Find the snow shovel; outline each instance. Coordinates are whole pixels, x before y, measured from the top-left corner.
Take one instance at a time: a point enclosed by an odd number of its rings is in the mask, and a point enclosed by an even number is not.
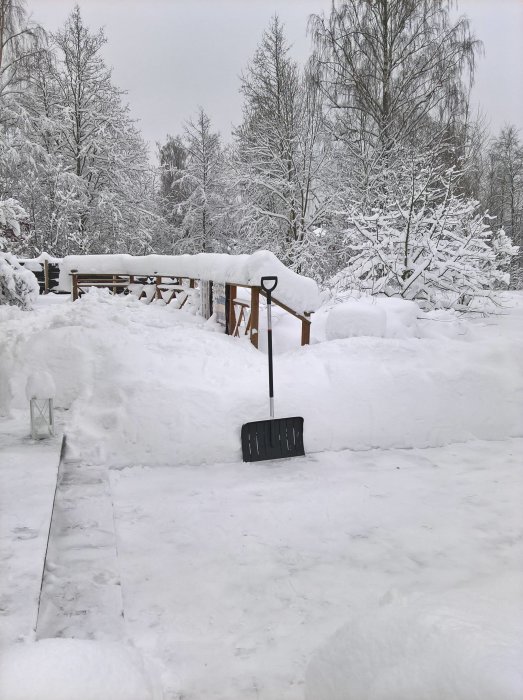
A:
[[[268,366],[269,380],[270,419],[247,423],[242,426],[241,434],[243,458],[244,463],[271,459],[285,458],[304,455],[303,434],[304,419],[302,417],[274,418],[273,364],[272,351],[272,333],[271,310],[272,293],[277,286],[278,278],[275,276],[261,277],[261,289],[265,292],[267,299]]]

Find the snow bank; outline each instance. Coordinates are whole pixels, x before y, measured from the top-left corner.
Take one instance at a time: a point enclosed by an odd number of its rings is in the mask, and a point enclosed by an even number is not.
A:
[[[201,464],[241,460],[240,431],[242,423],[268,418],[267,358],[247,341],[211,331],[216,325],[158,302],[146,306],[133,297],[114,297],[105,290],[87,294],[79,300],[46,307],[45,297],[40,303],[41,313],[25,314],[16,309],[5,317],[6,334],[0,334],[0,366],[9,367],[9,386],[2,401],[21,408],[27,407],[24,389],[28,369],[50,372],[56,381],[56,408],[69,408],[65,429],[70,447],[80,459],[119,467],[134,464]],[[521,413],[523,406],[522,305],[494,318],[456,321],[450,316],[420,320],[422,338],[355,337],[323,342],[276,355],[274,365],[276,416],[303,416],[305,420],[305,447],[308,452],[347,449],[430,447],[474,439],[501,439],[521,435]]]
[[[42,640],[32,644],[20,644],[3,653],[0,662],[0,699],[9,700],[159,700],[160,694],[154,689],[140,656],[134,649],[117,644],[96,642],[91,640],[61,639]]]
[[[68,256],[64,258],[60,265],[59,287],[70,292],[71,288],[70,273],[74,270],[80,273],[93,274],[102,274],[107,273],[118,274],[178,276],[197,279],[211,280],[221,283],[235,283],[249,285],[259,285],[261,276],[278,275],[278,286],[274,296],[299,313],[315,311],[318,307],[320,302],[318,287],[315,281],[297,274],[284,266],[275,255],[267,251],[259,251],[251,255],[206,254],[171,256],[164,255],[132,256],[124,254],[118,255],[100,255]]]
[[[357,336],[365,336],[384,337],[386,333],[387,321],[387,316],[384,310],[376,305],[358,303],[355,299],[335,307],[331,310],[328,316],[326,326],[326,336],[328,340],[332,340]]]
[[[26,396],[27,400],[36,399],[50,399],[55,397],[56,393],[56,387],[53,378],[49,372],[42,371],[30,374],[26,384]]]
[[[417,303],[399,298],[379,296],[367,296],[358,293],[355,297],[331,307],[329,303],[320,310],[314,321],[319,321],[320,330],[319,339],[333,340],[337,339],[364,336],[398,338],[420,337],[420,331],[418,321],[427,315],[420,308]]]
[[[305,700],[478,700],[521,700],[523,696],[523,636],[523,589],[521,576],[507,576],[487,585],[469,584],[461,589],[392,601],[365,615],[361,615],[342,628],[317,654],[308,667]]]

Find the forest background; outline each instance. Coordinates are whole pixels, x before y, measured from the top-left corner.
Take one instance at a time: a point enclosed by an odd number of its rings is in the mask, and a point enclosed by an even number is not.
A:
[[[307,29],[311,42],[311,57],[301,65],[292,56],[283,24],[274,16],[239,79],[243,106],[230,140],[223,142],[204,107],[194,106],[194,114],[181,133],[166,137],[152,158],[122,93],[115,84],[102,55],[106,38],[102,29],[87,27],[77,5],[59,31],[47,32],[32,21],[22,0],[0,0],[0,248],[29,258],[44,251],[58,257],[75,253],[249,253],[261,248],[271,250],[287,265],[337,291],[353,289],[414,299],[424,305],[466,307],[472,299],[500,287],[520,288],[523,282],[523,149],[516,125],[507,124],[496,134],[489,133],[485,118],[471,109],[471,91],[482,46],[467,20],[446,0],[337,0],[329,11],[311,15]]]

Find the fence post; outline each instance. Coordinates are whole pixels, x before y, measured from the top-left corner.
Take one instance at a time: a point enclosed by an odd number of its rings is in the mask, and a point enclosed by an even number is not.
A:
[[[301,341],[302,346],[310,344],[310,331],[311,321],[304,318],[302,318]]]
[[[234,299],[236,298],[237,290],[236,285],[226,284],[227,313],[226,329],[227,335],[231,335],[234,333],[234,329],[236,325],[236,320],[234,304]]]
[[[251,289],[251,300],[250,319],[249,323],[250,329],[250,340],[254,347],[258,349],[259,341],[259,287],[252,286]]]
[[[78,299],[78,282],[77,271],[72,270],[74,271],[71,271],[72,277],[72,300],[75,301]]]
[[[47,294],[49,291],[49,270],[48,261],[46,258],[44,261],[44,294]]]

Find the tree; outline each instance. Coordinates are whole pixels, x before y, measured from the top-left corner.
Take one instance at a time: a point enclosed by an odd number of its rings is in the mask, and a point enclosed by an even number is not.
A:
[[[519,248],[519,254],[514,258],[512,266],[512,285],[519,288],[523,283],[523,147],[520,141],[517,129],[511,125],[507,125],[501,131],[498,137],[494,139],[489,150],[486,177],[486,184],[485,203],[490,213],[495,217],[494,222],[496,226],[503,230]]]
[[[150,249],[150,229],[157,217],[153,201],[153,175],[148,164],[146,147],[130,117],[128,107],[122,104],[122,92],[111,83],[111,72],[104,64],[100,51],[106,40],[102,30],[93,34],[84,26],[78,5],[68,19],[64,28],[52,36],[53,45],[58,53],[58,62],[53,77],[57,87],[59,132],[56,136],[57,146],[66,172],[75,177],[77,186],[75,200],[78,209],[75,230],[70,242],[72,249],[84,252],[126,251],[143,253]]]
[[[45,34],[40,26],[27,20],[24,0],[0,0],[0,93],[1,121],[3,122],[7,115],[6,110],[6,101],[11,97],[20,95],[27,80],[27,62],[41,51],[45,42]]]
[[[452,0],[339,0],[333,3],[329,17],[312,15],[310,25],[316,48],[314,59],[320,72],[322,90],[333,116],[336,137],[367,151],[372,146],[384,154],[394,143],[419,143],[421,133],[434,122],[442,129],[464,115],[468,106],[468,88],[473,77],[475,56],[479,45],[470,32],[467,19],[463,17],[451,22],[449,11]],[[468,83],[462,79],[466,70],[468,74]]]
[[[160,194],[162,212],[169,224],[175,228],[179,227],[183,219],[181,203],[187,198],[183,188],[182,181],[186,169],[187,157],[187,150],[180,136],[173,137],[168,135],[165,145],[158,144],[158,156],[160,171]]]
[[[183,143],[179,141],[170,146],[171,154],[178,157],[179,167],[172,167],[169,175],[170,193],[176,201],[175,206],[177,215],[174,246],[175,252],[208,252],[221,250],[224,244],[222,239],[223,231],[221,224],[225,213],[224,205],[223,158],[219,135],[212,131],[210,119],[201,107],[195,119],[191,120],[186,124]],[[172,146],[176,146],[174,152]]]
[[[303,254],[307,239],[306,233],[318,225],[324,211],[320,187],[327,148],[323,138],[323,116],[318,88],[309,73],[301,74],[296,63],[289,57],[289,48],[280,20],[275,16],[265,33],[253,59],[242,77],[241,91],[244,97],[243,121],[236,133],[236,146],[234,162],[235,180],[240,193],[240,204],[238,208],[238,224],[243,231],[247,247],[265,247],[272,250],[292,265],[299,267],[305,258]]]
[[[20,265],[14,255],[2,251],[8,247],[12,249],[20,245],[24,236],[24,228],[27,223],[28,215],[15,199],[0,201],[0,304],[15,305],[25,309],[31,307],[39,293],[39,286],[34,274]]]
[[[345,244],[350,253],[350,263],[333,281],[338,288],[357,287],[373,294],[397,295],[407,299],[415,299],[428,308],[441,305],[463,308],[475,297],[488,295],[490,290],[508,284],[507,266],[516,250],[505,235],[493,233],[477,202],[457,193],[460,174],[453,169],[446,170],[436,163],[432,152],[412,157],[411,152],[405,152],[400,163],[400,154],[395,154],[395,169],[384,172],[381,187],[381,195],[372,208],[365,210],[356,205],[346,213],[348,225],[344,234]]]

